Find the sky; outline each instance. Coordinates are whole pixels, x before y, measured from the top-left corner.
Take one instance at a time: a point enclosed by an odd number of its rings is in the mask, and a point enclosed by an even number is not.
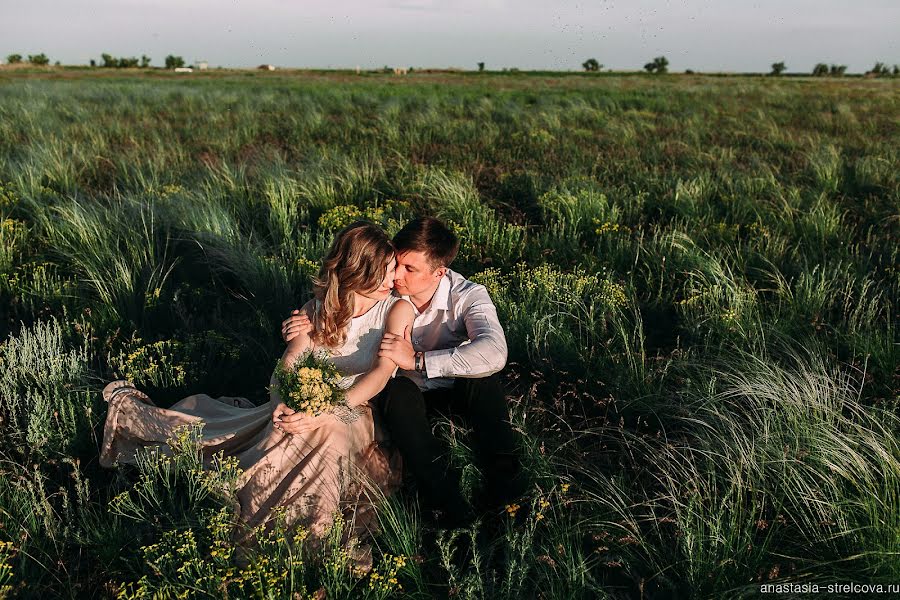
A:
[[[516,68],[523,69],[578,70],[586,59],[595,58],[608,69],[633,71],[660,54],[669,58],[670,70],[767,72],[772,62],[785,61],[789,72],[808,72],[818,62],[848,65],[848,72],[864,72],[877,61],[900,64],[900,0],[623,0],[619,1],[521,0],[225,0],[0,0],[0,56],[43,53],[65,64],[86,64],[105,52],[117,56],[150,56],[160,66],[168,53],[183,56],[188,63],[204,59],[213,67],[251,67],[263,64],[302,68],[373,68],[388,66],[475,69],[478,62],[485,62],[488,69]]]

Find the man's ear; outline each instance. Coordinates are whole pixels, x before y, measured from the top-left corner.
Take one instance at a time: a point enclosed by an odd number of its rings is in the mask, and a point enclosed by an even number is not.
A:
[[[434,270],[434,276],[439,279],[444,277],[447,271],[447,267],[443,266],[438,268]]]

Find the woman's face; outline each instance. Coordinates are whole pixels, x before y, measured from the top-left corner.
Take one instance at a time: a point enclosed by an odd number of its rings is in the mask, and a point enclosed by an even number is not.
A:
[[[360,295],[371,299],[380,300],[386,299],[390,295],[394,285],[394,280],[396,269],[396,259],[393,255],[389,260],[385,267],[385,275],[379,286],[373,290]]]

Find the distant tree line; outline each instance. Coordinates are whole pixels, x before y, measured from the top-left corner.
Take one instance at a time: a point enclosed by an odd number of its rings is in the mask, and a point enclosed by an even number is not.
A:
[[[94,67],[98,66],[102,68],[150,68],[152,65],[152,58],[144,54],[140,58],[134,57],[116,57],[107,53],[103,53],[99,64],[91,58],[90,65]],[[185,62],[182,56],[169,55],[164,59],[165,69],[172,69],[185,66]]]
[[[819,77],[838,77],[846,75],[847,65],[817,63],[812,70],[812,75]],[[891,69],[884,62],[876,62],[874,67],[865,73],[867,76],[882,77],[900,76],[900,66],[894,64]],[[644,69],[650,73],[668,73],[669,60],[664,56],[659,56],[644,65]],[[581,64],[584,72],[597,72],[605,66],[601,64],[594,58],[589,58]],[[771,64],[770,76],[780,76],[786,72],[787,68],[785,61],[779,61]],[[693,74],[694,70],[686,69],[685,74]]]
[[[822,77],[826,76],[837,77],[843,76],[845,74],[847,67],[846,65],[841,65],[831,64],[830,66],[824,63],[817,63],[814,67],[812,73],[813,76]]]
[[[117,57],[103,52],[99,66],[95,59],[90,60],[90,67],[115,68],[151,68],[152,59],[144,54],[140,58],[134,57]],[[847,65],[827,64],[822,62],[815,65],[811,75],[818,77],[839,77],[846,74]],[[45,53],[28,55],[26,61],[20,53],[13,53],[6,56],[7,63],[13,65],[25,62],[37,66],[49,65],[50,60]],[[866,71],[865,75],[872,77],[900,77],[900,67],[896,64],[891,67],[882,62],[876,62],[872,69]],[[647,72],[659,74],[668,72],[669,60],[664,56],[658,56],[643,66]],[[186,66],[183,57],[170,54],[164,58],[165,69],[173,69]],[[599,72],[604,66],[595,58],[589,58],[580,65],[587,72]],[[787,69],[784,61],[772,63],[769,76],[781,76]],[[485,71],[485,62],[477,62],[479,72]],[[693,74],[693,70],[687,69],[684,73]],[[518,69],[502,69],[506,71],[518,71]],[[61,64],[57,60],[56,65]]]
[[[103,68],[149,68],[153,59],[143,54],[139,59],[135,57],[116,57],[108,53],[101,54],[101,62],[99,66]],[[96,61],[91,58],[90,65],[93,67],[98,66]]]
[[[813,68],[811,75],[818,77],[840,77],[846,75],[847,65],[842,65],[821,63],[817,63]],[[895,65],[891,69],[884,63],[880,62],[876,62],[873,68],[866,72],[865,75],[879,77],[900,76],[900,66]],[[786,69],[785,63],[781,61],[771,64],[770,76],[780,76]]]
[[[900,65],[895,64],[891,69],[885,64],[881,62],[876,62],[872,69],[866,72],[866,75],[880,77],[886,77],[891,76],[895,77],[900,76]]]
[[[33,65],[42,66],[49,64],[50,60],[44,53],[39,53],[41,54],[28,55],[27,62]],[[23,61],[23,55],[15,53],[7,56],[7,64],[21,64]]]
[[[644,65],[644,69],[651,73],[668,73],[669,60],[664,56],[659,56]],[[594,58],[590,58],[582,63],[582,68],[587,72],[598,72],[605,66]]]

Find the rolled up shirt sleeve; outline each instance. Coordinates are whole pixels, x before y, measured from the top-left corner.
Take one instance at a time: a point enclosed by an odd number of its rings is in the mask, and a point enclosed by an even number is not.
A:
[[[486,290],[480,286],[470,292],[462,305],[463,319],[468,340],[454,348],[429,351],[425,352],[425,370],[428,378],[445,377],[487,377],[501,370],[506,364],[508,353],[504,331],[497,316],[497,311]]]

